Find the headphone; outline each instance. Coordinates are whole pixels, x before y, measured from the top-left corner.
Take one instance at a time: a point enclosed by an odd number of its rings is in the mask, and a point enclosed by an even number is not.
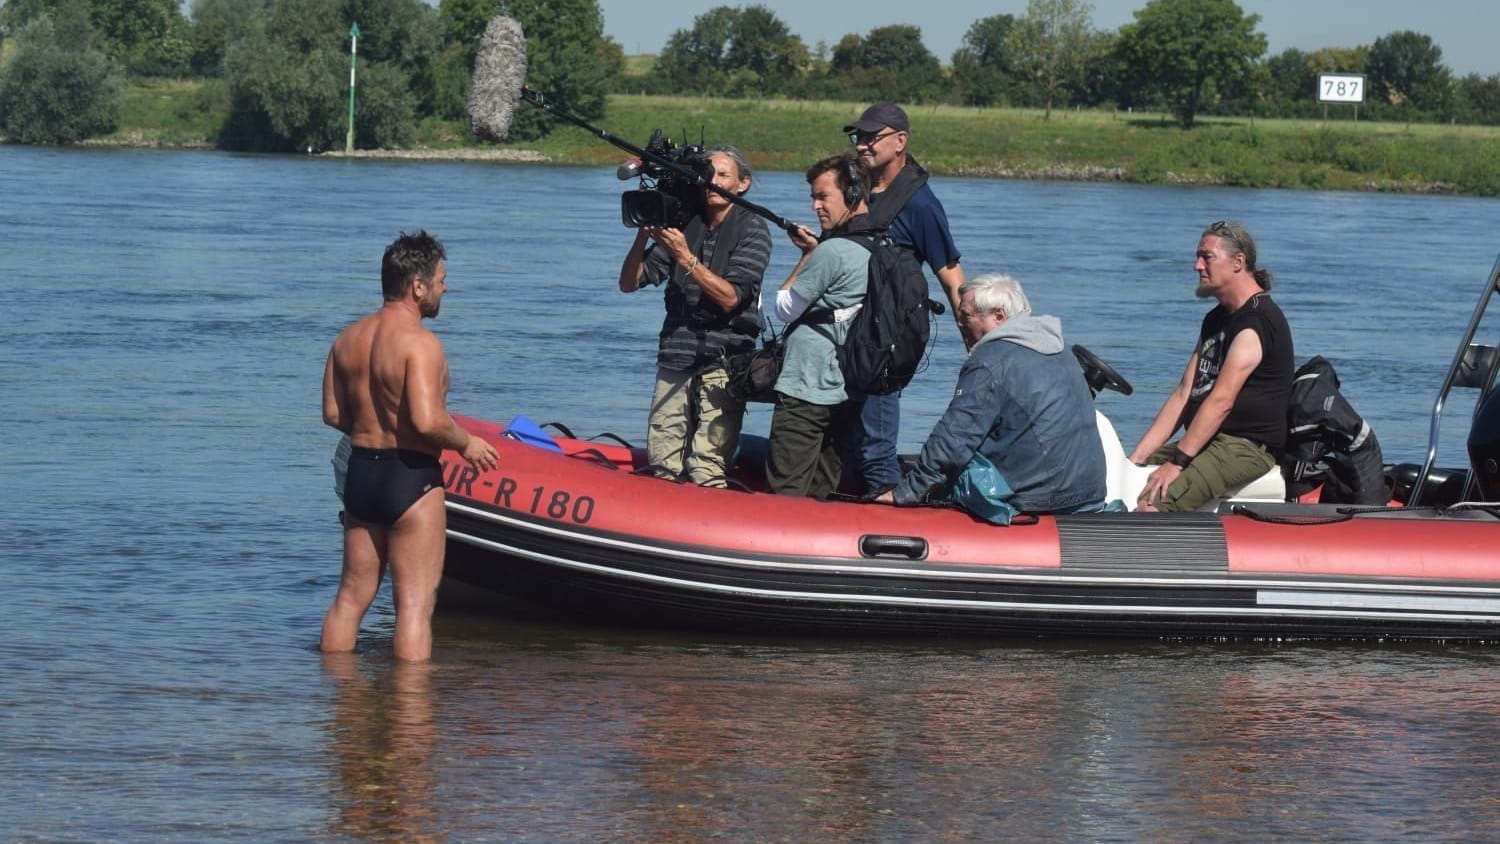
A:
[[[868,178],[867,171],[861,165],[861,161],[857,156],[847,155],[841,158],[837,176],[842,183],[842,198],[850,211],[868,197]]]

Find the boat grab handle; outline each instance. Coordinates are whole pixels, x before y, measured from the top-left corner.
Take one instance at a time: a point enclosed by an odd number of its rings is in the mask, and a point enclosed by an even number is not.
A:
[[[865,558],[888,558],[912,560],[921,560],[926,558],[928,551],[928,542],[921,537],[888,535],[863,535],[860,539],[860,551]]]

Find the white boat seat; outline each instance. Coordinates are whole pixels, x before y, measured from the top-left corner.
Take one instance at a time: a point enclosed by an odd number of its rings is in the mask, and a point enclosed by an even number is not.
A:
[[[1106,483],[1108,499],[1119,499],[1129,511],[1135,511],[1140,493],[1155,466],[1140,467],[1130,461],[1110,420],[1096,409],[1096,420],[1105,454],[1107,472]],[[1239,487],[1231,489],[1217,499],[1209,501],[1200,509],[1215,510],[1225,501],[1246,501],[1281,502],[1285,500],[1286,488],[1279,466],[1274,466],[1266,474]]]
[[[1120,500],[1129,510],[1134,510],[1136,500],[1150,471],[1141,469],[1129,461],[1118,435],[1110,420],[1096,408],[1096,421],[1105,455],[1107,500]]]
[[[1231,500],[1265,501],[1282,502],[1286,500],[1286,485],[1279,466],[1274,466],[1267,473],[1239,487],[1227,491],[1221,498]]]

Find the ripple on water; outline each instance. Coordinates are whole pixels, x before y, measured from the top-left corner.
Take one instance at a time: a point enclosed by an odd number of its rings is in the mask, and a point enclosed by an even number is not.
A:
[[[400,165],[257,156],[0,148],[12,281],[31,292],[0,349],[4,610],[0,615],[0,765],[15,785],[0,804],[0,828],[23,840],[697,841],[702,840],[1370,840],[1482,838],[1500,824],[1500,810],[1482,789],[1497,779],[1496,658],[1488,649],[1367,645],[812,642],[630,632],[442,614],[431,668],[392,665],[392,600],[384,590],[366,619],[360,654],[322,659],[314,646],[338,578],[340,536],[327,459],[336,438],[319,423],[319,381],[328,342],[341,325],[376,305],[379,252],[396,231],[427,227],[448,243],[451,292],[436,323],[451,360],[454,409],[504,420],[517,412],[640,440],[653,371],[661,294],[619,295],[614,280],[632,234],[619,228],[613,171],[462,164]],[[1299,356],[1328,355],[1393,458],[1426,442],[1425,409],[1492,256],[1471,234],[1499,222],[1495,200],[937,179],[969,272],[1015,272],[1039,311],[1060,315],[1069,339],[1092,347],[1136,385],[1138,396],[1100,399],[1127,440],[1139,434],[1180,372],[1203,309],[1192,297],[1191,248],[1204,221],[1232,215],[1249,221],[1297,335]],[[928,369],[906,393],[902,447],[915,451],[948,400],[964,353],[942,321]],[[805,220],[806,185],[796,172],[758,175],[756,200]],[[794,257],[778,234],[769,280],[785,279]],[[756,407],[746,429],[764,433],[769,413]]]

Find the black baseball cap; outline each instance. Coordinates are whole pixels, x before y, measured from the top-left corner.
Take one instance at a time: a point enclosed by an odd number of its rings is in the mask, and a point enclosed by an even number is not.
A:
[[[877,132],[886,127],[899,131],[910,132],[908,117],[902,108],[891,102],[878,102],[866,109],[857,121],[842,128],[845,133],[860,132]]]

